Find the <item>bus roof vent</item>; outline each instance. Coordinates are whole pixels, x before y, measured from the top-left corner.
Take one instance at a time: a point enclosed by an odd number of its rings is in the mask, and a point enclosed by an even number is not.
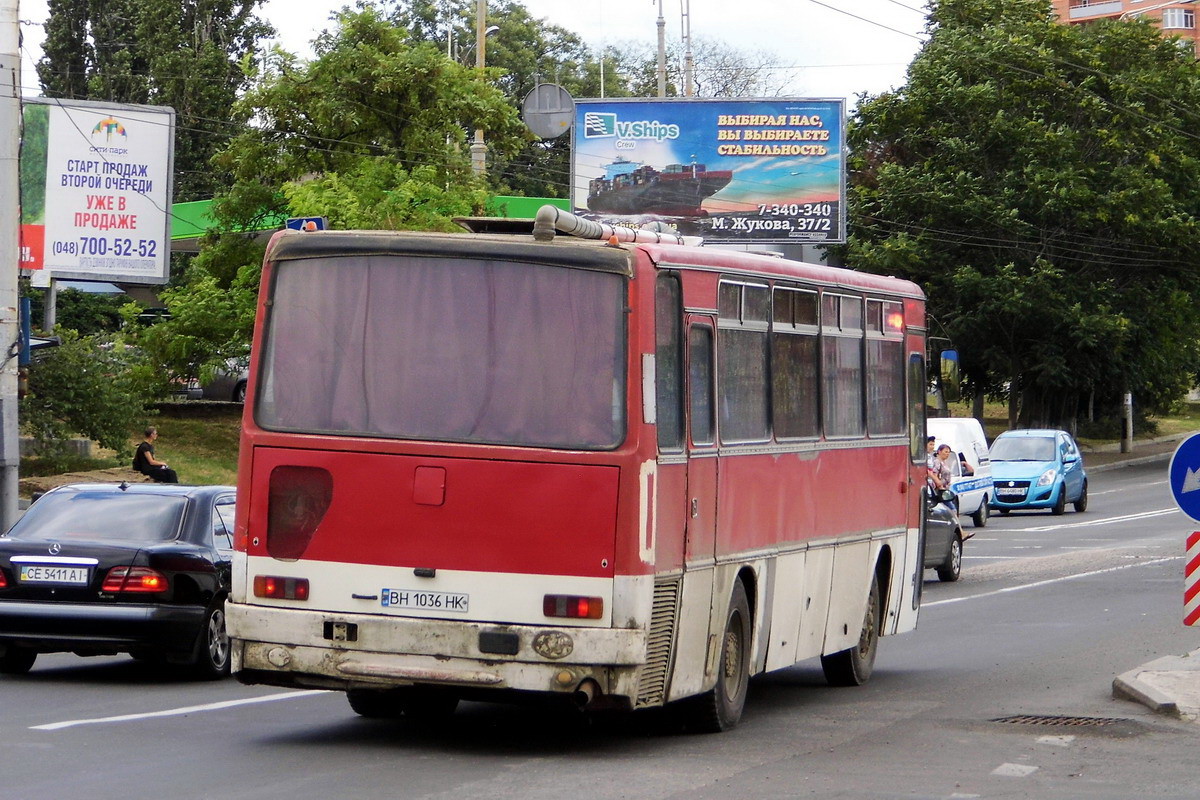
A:
[[[545,242],[553,241],[558,232],[583,238],[625,242],[662,243],[700,245],[704,240],[700,237],[681,235],[673,228],[658,220],[638,229],[601,223],[580,217],[548,204],[541,207],[536,215],[533,228],[534,240]]]

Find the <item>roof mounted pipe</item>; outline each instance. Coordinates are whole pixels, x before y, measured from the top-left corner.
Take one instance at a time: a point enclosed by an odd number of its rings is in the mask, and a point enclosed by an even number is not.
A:
[[[586,219],[562,210],[555,206],[547,204],[541,207],[535,217],[533,233],[535,241],[552,242],[557,232],[589,239],[605,239],[623,242],[663,243],[697,245],[702,243],[702,237],[682,236],[673,228],[661,222],[650,223],[653,227],[638,229],[622,226],[617,226]]]

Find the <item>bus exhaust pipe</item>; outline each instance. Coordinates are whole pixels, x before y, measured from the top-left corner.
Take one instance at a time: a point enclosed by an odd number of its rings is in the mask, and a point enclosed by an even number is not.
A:
[[[586,710],[594,701],[600,693],[599,688],[594,680],[589,679],[581,682],[571,696],[572,700],[579,710]]]

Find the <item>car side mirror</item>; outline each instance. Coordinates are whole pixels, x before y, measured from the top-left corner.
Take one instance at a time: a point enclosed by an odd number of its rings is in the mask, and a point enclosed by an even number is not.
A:
[[[1069,464],[1074,463],[1078,460],[1078,456],[1069,454],[1068,455],[1064,455],[1062,460],[1064,464]]]
[[[951,503],[957,499],[957,495],[952,491],[948,489],[944,489],[939,494],[939,500],[944,503]]]

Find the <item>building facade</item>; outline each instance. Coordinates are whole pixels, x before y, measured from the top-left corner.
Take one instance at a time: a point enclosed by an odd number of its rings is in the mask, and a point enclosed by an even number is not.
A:
[[[1052,0],[1053,7],[1060,20],[1068,24],[1079,24],[1105,18],[1122,18],[1143,17],[1157,23],[1165,34],[1178,36],[1191,42],[1194,50],[1197,46],[1197,0],[1177,0],[1173,3],[1160,0]]]

